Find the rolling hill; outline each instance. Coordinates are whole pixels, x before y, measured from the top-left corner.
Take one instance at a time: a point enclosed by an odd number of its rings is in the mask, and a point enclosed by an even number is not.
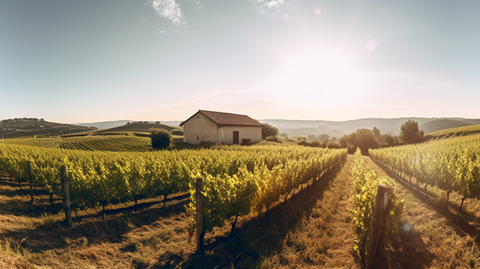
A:
[[[49,122],[42,119],[32,118],[16,118],[14,119],[5,119],[0,122],[0,137],[8,138],[21,137],[46,137],[81,132],[89,131],[93,131],[98,129],[94,127],[90,127],[68,124]]]
[[[442,119],[437,119],[439,120],[434,120],[421,125],[421,129],[423,129],[425,133],[431,133],[436,131],[448,129],[453,128],[468,126],[473,125],[472,123],[468,123],[460,120]]]
[[[104,129],[93,132],[94,133],[111,133],[132,132],[145,132],[145,133],[149,132],[151,128],[165,129],[166,130],[170,132],[170,131],[174,129],[178,129],[183,130],[183,128],[181,127],[176,127],[164,124],[159,123],[143,122],[131,122],[133,123],[128,122],[127,124],[107,129]]]
[[[467,135],[471,134],[480,133],[480,124],[476,124],[478,125],[470,125],[461,127],[446,129],[433,132],[427,134],[435,137],[441,137],[460,136]]]

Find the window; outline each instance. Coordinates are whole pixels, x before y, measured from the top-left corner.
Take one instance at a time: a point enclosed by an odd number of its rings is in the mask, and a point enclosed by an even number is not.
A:
[[[199,138],[197,135],[197,140],[198,142]]]

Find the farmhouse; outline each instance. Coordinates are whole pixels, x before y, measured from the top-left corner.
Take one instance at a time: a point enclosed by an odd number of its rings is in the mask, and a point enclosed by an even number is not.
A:
[[[179,125],[184,127],[184,143],[199,144],[202,142],[221,144],[241,144],[246,145],[259,142],[262,140],[262,124],[246,115],[242,115],[229,113],[201,110],[200,110]]]

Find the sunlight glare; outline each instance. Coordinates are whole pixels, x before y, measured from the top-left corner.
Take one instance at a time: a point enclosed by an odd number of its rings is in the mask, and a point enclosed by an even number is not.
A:
[[[370,39],[369,39],[365,46],[365,49],[368,51],[373,51],[378,45],[378,40],[376,38],[372,38]]]

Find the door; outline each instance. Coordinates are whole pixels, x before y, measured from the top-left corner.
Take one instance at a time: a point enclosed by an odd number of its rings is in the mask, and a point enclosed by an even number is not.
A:
[[[233,144],[239,144],[239,131],[233,131]]]

